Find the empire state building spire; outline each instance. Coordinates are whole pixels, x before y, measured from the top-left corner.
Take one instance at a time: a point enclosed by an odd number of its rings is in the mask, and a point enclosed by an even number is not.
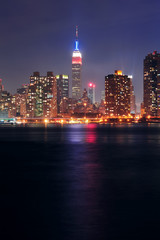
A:
[[[76,40],[78,40],[78,26],[76,26]]]
[[[79,46],[78,35],[78,26],[76,26],[76,35],[75,46],[75,50],[79,50]]]

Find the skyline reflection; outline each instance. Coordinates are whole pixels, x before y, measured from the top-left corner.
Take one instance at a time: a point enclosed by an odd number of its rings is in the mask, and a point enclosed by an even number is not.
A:
[[[124,126],[78,125],[68,126],[49,128],[0,128],[0,148],[1,154],[6,157],[0,158],[0,207],[2,223],[0,234],[6,235],[6,226],[12,229],[7,233],[11,240],[15,235],[19,239],[40,239],[90,240],[135,239],[139,240],[144,239],[156,239],[154,233],[159,233],[160,211],[159,203],[160,199],[160,128],[155,126],[138,125]]]

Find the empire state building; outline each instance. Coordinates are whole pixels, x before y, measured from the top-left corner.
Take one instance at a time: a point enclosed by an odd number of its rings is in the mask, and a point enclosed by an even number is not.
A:
[[[82,60],[82,56],[79,50],[78,32],[78,27],[76,27],[76,34],[75,47],[72,57],[72,98],[77,99],[77,100],[81,98],[81,87],[82,89],[81,84],[82,86],[81,77]]]

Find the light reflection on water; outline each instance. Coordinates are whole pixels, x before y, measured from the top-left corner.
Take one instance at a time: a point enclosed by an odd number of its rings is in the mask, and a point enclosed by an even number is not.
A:
[[[112,143],[125,144],[123,143],[130,144],[134,144],[148,142],[150,143],[153,142],[157,145],[160,140],[160,134],[158,134],[158,132],[160,133],[160,125],[158,125],[158,127],[154,125],[144,126],[142,125],[141,127],[133,125],[118,125],[112,126],[114,125],[104,126],[99,126],[96,124],[89,124],[87,125],[76,125],[70,126],[63,131],[64,136],[63,141],[73,143],[88,143],[99,144],[104,143],[108,144]]]
[[[160,140],[160,124],[151,124],[147,125],[143,124],[139,124],[135,125],[135,124],[130,125],[118,124],[109,124],[105,125],[91,124],[75,124],[71,125],[54,126],[54,127],[49,126],[45,128],[43,127],[39,128],[39,127],[33,128],[35,127],[16,127],[4,128],[0,127],[0,134],[1,132],[0,139],[2,141],[18,141],[43,142],[56,142],[57,144],[66,143],[70,144],[74,143],[79,144],[85,143],[98,144],[105,143],[107,144],[112,143],[125,144],[123,143],[132,144],[147,142],[152,143],[158,144]]]
[[[151,124],[147,125],[143,124],[134,124],[130,125],[118,124],[109,124],[105,125],[91,124],[75,124],[71,125],[54,126],[54,127],[49,126],[45,128],[43,127],[38,128],[30,127],[16,127],[4,128],[0,127],[0,141],[18,141],[40,142],[62,144],[62,143],[69,144],[85,144],[83,143],[92,144],[115,144],[113,143],[122,144],[140,144],[146,142],[150,143],[159,144],[160,140],[160,124]]]
[[[159,204],[160,198],[160,130],[159,125],[110,125],[102,126],[95,124],[87,125],[72,125],[59,127],[35,128],[8,128],[4,129],[0,128],[0,149],[1,153],[0,164],[0,209],[3,222],[3,227],[0,232],[5,232],[4,229],[13,228],[9,233],[11,238],[15,235],[20,234],[22,239],[31,239],[82,240],[143,239],[147,239],[150,233],[153,236],[149,239],[156,239],[153,235],[159,231],[160,213],[160,208]]]

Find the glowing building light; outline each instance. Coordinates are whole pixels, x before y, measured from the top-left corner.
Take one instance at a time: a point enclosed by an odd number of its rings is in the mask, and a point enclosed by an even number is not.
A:
[[[86,118],[85,123],[88,123],[90,121],[87,119]]]
[[[44,119],[44,123],[48,123],[48,119]]]
[[[72,57],[72,64],[78,64],[82,65],[82,56],[80,52],[78,51],[79,52],[74,51]]]
[[[72,58],[72,64],[78,64],[82,65],[82,58]]]
[[[132,79],[134,77],[131,75],[127,75],[129,76],[127,77]]]
[[[72,57],[82,57],[81,53],[79,51],[77,52],[74,51]]]
[[[77,41],[75,41],[75,50],[77,50],[78,52],[79,48],[79,42]]]
[[[62,75],[63,79],[68,79],[68,75]]]
[[[116,70],[115,73],[115,75],[122,75],[122,71],[120,70]]]

